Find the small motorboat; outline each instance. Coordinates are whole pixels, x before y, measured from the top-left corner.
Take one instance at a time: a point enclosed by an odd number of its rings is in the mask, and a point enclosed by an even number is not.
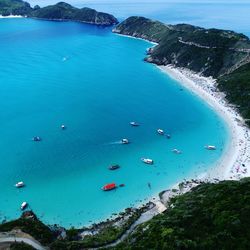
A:
[[[63,123],[61,126],[62,131],[63,130],[67,128],[66,127]]]
[[[109,170],[116,170],[120,168],[121,167],[117,164],[115,165],[111,165],[109,168]]]
[[[172,137],[170,136],[172,135],[168,134],[166,135],[167,139],[170,139]]]
[[[123,144],[128,144],[129,142],[129,140],[127,139],[122,139],[121,142]]]
[[[108,191],[112,190],[116,188],[116,184],[114,183],[110,183],[112,184],[107,184],[104,186],[102,188],[103,191]]]
[[[182,152],[181,151],[177,149],[173,149],[172,152],[177,154],[181,154]]]
[[[139,124],[139,123],[132,121],[134,122],[130,122],[130,125],[135,127],[140,125]]]
[[[28,204],[27,202],[23,202],[21,205],[21,210],[23,210],[27,208]]]
[[[206,145],[205,148],[209,150],[216,150],[216,147],[212,145]]]
[[[32,138],[32,140],[37,142],[41,141],[41,137],[37,136],[36,136]]]
[[[15,187],[20,188],[25,186],[24,182],[20,181],[21,182],[17,182],[15,185]]]
[[[164,130],[160,129],[158,129],[157,132],[158,134],[163,135],[164,135]]]
[[[145,164],[149,164],[152,165],[154,163],[152,159],[146,158],[141,158],[141,161],[145,163]]]

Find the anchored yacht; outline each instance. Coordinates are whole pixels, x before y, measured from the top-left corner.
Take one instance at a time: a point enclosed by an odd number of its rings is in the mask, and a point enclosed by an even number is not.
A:
[[[141,161],[145,163],[145,164],[149,164],[152,165],[154,163],[152,159],[146,158],[141,158]]]

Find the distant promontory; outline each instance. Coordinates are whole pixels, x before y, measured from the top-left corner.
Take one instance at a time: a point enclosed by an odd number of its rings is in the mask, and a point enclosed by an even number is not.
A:
[[[107,13],[99,12],[93,9],[89,8],[81,8],[81,9],[74,7],[69,4],[62,2],[56,3],[58,4],[48,6],[41,8],[39,6],[31,7],[30,4],[21,0],[0,0],[0,15],[6,16],[11,15],[20,15],[29,17],[49,20],[68,21],[75,21],[87,23],[91,24],[108,26],[113,25],[118,23],[118,20],[112,15]]]

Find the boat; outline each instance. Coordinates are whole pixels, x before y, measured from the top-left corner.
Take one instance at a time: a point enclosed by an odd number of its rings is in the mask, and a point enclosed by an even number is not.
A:
[[[15,187],[20,188],[25,186],[24,182],[20,181],[21,182],[17,182],[15,185]]]
[[[181,154],[181,151],[177,149],[173,149],[172,152],[177,154]]]
[[[124,187],[126,185],[124,184],[120,184],[119,187]]]
[[[170,139],[172,137],[170,136],[172,135],[168,134],[166,135],[167,139]]]
[[[27,208],[28,204],[27,202],[23,202],[21,205],[21,210],[25,210],[23,209]]]
[[[41,141],[41,137],[37,136],[36,136],[32,138],[32,140],[37,142],[40,141]]]
[[[164,130],[160,129],[158,129],[157,132],[158,134],[163,135],[164,135]]]
[[[145,163],[146,164],[151,164],[152,165],[154,163],[152,159],[146,158],[141,158],[141,161]]]
[[[121,167],[117,164],[115,165],[111,165],[109,168],[109,170],[115,170],[120,168]]]
[[[216,147],[212,145],[206,145],[205,148],[209,150],[216,150]]]
[[[132,121],[134,122],[130,122],[130,125],[133,126],[139,126],[139,123]]]
[[[102,188],[103,191],[108,191],[112,190],[116,188],[116,184],[114,183],[109,183],[111,184],[107,184],[104,186]]]
[[[63,123],[63,125],[61,125],[61,129],[63,130],[67,128],[66,127]]]
[[[127,139],[122,139],[121,142],[123,144],[128,144],[129,142],[129,140]]]

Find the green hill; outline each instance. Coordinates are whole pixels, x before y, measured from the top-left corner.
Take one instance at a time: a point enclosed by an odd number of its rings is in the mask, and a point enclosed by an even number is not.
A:
[[[172,199],[169,209],[164,213],[155,217],[151,220],[139,226],[135,232],[126,240],[121,244],[111,249],[120,249],[124,250],[129,249],[133,250],[140,249],[161,249],[172,250],[185,249],[196,250],[194,249],[207,250],[245,250],[249,249],[250,231],[249,222],[250,224],[250,178],[246,178],[239,181],[224,181],[218,184],[203,184],[193,189],[193,191]]]
[[[225,93],[226,93],[226,97],[230,102],[235,104],[242,115],[242,116],[246,118],[246,122],[249,126],[250,124],[250,63],[249,63],[242,66],[236,70],[229,74],[219,77],[218,82],[218,88]]]
[[[92,24],[103,25],[113,25],[118,23],[117,19],[113,16],[109,14],[100,12],[97,12],[96,10],[88,8],[84,8],[80,9],[74,7],[69,4],[62,2],[60,2],[60,3],[42,8],[38,8],[38,9],[33,11],[29,16],[32,17],[44,19],[55,20],[71,20],[83,22]]]
[[[21,0],[0,0],[0,15],[8,16],[9,15],[20,15],[35,18],[50,20],[75,21],[107,26],[117,24],[118,22],[114,16],[107,13],[99,12],[93,9],[89,8],[84,8],[80,9],[72,6],[69,4],[62,2],[56,4],[41,8],[38,5],[33,8],[28,3]]]
[[[130,17],[118,25],[113,31],[117,33],[143,38],[155,42],[160,43],[150,51],[148,57],[144,60],[160,65],[172,64],[180,67],[184,67],[203,74],[205,76],[212,76],[216,78],[221,75],[228,73],[235,69],[236,64],[239,66],[250,61],[250,42],[249,38],[242,34],[239,34],[232,31],[213,29],[206,29],[186,24],[168,25],[142,17]]]
[[[21,0],[0,0],[0,15],[6,16],[11,15],[25,15],[29,14],[32,10],[32,9],[30,6],[30,4]]]

